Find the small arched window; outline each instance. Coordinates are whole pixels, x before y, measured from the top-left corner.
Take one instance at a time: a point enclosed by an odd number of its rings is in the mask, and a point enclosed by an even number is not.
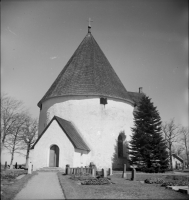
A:
[[[123,138],[121,134],[118,136],[118,156],[119,158],[123,157]]]

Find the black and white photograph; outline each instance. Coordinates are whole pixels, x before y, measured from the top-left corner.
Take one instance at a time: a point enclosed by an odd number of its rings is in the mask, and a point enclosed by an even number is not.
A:
[[[1,196],[1,200],[41,199],[189,199],[189,108],[188,104],[189,92],[188,27],[188,0],[1,0]]]

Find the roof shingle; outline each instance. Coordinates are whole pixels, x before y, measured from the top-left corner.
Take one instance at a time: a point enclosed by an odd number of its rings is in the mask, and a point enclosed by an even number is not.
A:
[[[92,96],[96,95],[99,96],[112,97],[120,99],[129,101],[129,102],[133,103],[132,99],[129,95],[127,91],[117,75],[109,62],[97,43],[91,33],[88,33],[85,37],[72,56],[68,62],[49,89],[40,101],[39,100],[38,106],[40,107],[43,101],[53,97],[75,95],[83,95]]]

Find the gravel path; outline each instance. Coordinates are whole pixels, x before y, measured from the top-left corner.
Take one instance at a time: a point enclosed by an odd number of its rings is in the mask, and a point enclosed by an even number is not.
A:
[[[15,200],[22,199],[61,199],[65,199],[65,198],[60,185],[59,182],[58,178],[57,173],[53,172],[38,172],[38,175],[34,176],[20,192],[16,195]]]

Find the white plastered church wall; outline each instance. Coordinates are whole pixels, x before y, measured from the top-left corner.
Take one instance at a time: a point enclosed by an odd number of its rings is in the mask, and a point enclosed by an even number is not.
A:
[[[73,167],[73,162],[74,152],[75,150],[73,145],[59,125],[56,120],[53,120],[52,122],[35,146],[33,152],[33,159],[32,161],[35,169],[37,169],[45,167],[49,167],[49,159],[50,147],[53,145],[57,145],[59,148],[59,167],[65,169],[66,164],[68,164]]]
[[[100,104],[100,97],[92,97],[73,96],[69,97],[58,97],[49,99],[42,103],[42,109],[40,113],[39,124],[39,135],[45,127],[55,115],[64,119],[72,122],[75,126],[83,139],[89,147],[91,151],[89,155],[85,157],[87,166],[90,162],[94,162],[98,168],[112,168],[112,164],[117,144],[118,137],[121,132],[125,132],[126,140],[129,141],[131,133],[131,128],[133,125],[133,107],[128,103],[112,98],[108,98],[108,104],[104,105]]]
[[[83,150],[75,149],[74,153],[73,162],[73,167],[82,167],[86,166],[87,157],[89,159],[91,155],[91,153]]]

